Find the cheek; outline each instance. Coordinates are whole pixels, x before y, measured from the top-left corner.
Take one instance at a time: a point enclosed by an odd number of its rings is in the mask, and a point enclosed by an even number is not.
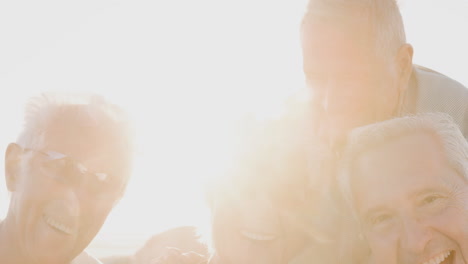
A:
[[[432,220],[431,224],[435,230],[436,230],[444,236],[458,244],[462,249],[464,248],[468,249],[468,225],[466,224],[468,221],[468,212],[465,208],[457,207],[452,207],[447,210]]]
[[[112,204],[98,204],[100,203],[95,204],[88,202],[84,202],[86,203],[82,203],[82,217],[85,221],[87,223],[91,225],[92,226],[100,227],[105,221],[112,209]]]
[[[46,191],[48,187],[43,184],[31,182],[23,182],[21,188],[14,192],[12,196],[12,200],[11,205],[14,209],[14,212],[18,220],[23,222],[27,222],[42,216],[43,207],[47,202],[50,198],[52,191]]]
[[[340,98],[340,104],[344,105],[343,109],[350,114],[357,116],[366,116],[373,115],[375,111],[382,107],[382,99],[386,97],[382,95],[382,93],[379,89],[379,84],[372,80],[367,80],[351,85],[347,95]]]
[[[388,75],[386,75],[380,79],[375,81],[376,92],[375,94],[376,100],[379,104],[383,104],[387,111],[393,110],[397,105],[400,93],[394,78]]]
[[[376,263],[383,264],[387,263],[389,264],[393,263],[397,263],[397,258],[398,252],[397,248],[398,246],[395,238],[387,238],[383,239],[382,237],[376,236],[368,236],[368,241],[371,253],[370,256],[370,263]]]
[[[244,254],[239,254],[240,250],[240,246],[242,243],[237,227],[234,222],[235,222],[234,218],[230,218],[218,211],[214,216],[212,222],[212,235],[213,245],[218,255],[223,259],[227,259],[234,263],[240,262]]]
[[[81,206],[82,211],[80,212],[81,232],[80,232],[82,240],[88,240],[93,238],[101,228],[105,221],[112,208],[112,205],[104,205],[94,204],[87,202],[89,203],[82,203]]]
[[[238,226],[236,218],[234,215],[224,210],[215,210],[212,220],[212,233],[214,245],[217,250],[224,251],[236,245],[239,241],[238,230]]]

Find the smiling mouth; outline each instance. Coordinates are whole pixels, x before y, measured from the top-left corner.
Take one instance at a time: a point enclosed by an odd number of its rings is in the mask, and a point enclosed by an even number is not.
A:
[[[240,232],[242,236],[243,236],[248,239],[256,241],[271,241],[275,239],[276,239],[277,236],[276,235],[253,232],[245,230],[241,230]]]
[[[54,229],[64,234],[68,235],[72,235],[73,233],[73,229],[67,225],[59,221],[58,220],[48,216],[44,216],[44,219],[47,224]]]
[[[447,251],[443,252],[422,263],[423,264],[439,264],[444,263],[444,264],[448,263],[452,263],[448,260],[451,260],[453,255],[452,252],[453,251]]]

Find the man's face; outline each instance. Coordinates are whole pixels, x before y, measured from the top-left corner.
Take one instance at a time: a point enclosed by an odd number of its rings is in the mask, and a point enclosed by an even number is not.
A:
[[[327,139],[341,139],[350,129],[367,124],[386,119],[392,116],[396,108],[398,100],[397,74],[392,59],[384,59],[376,55],[374,40],[370,38],[370,29],[364,20],[351,18],[338,22],[322,21],[311,19],[302,27],[303,68],[307,84],[311,93],[313,110],[318,117],[319,133]]]
[[[451,168],[440,146],[433,136],[424,133],[420,133],[396,139],[377,148],[364,153],[357,160],[354,172],[353,192],[357,210],[364,234],[370,246],[372,263],[393,264],[456,264],[465,263],[468,256],[468,210],[467,206],[468,198],[468,181]]]
[[[67,263],[82,251],[94,237],[101,227],[114,204],[121,197],[126,176],[123,172],[127,170],[127,161],[121,158],[125,156],[117,150],[112,148],[112,144],[99,135],[87,134],[87,130],[74,127],[65,127],[55,131],[46,140],[47,144],[40,151],[52,151],[64,154],[71,158],[63,159],[55,159],[36,150],[24,150],[23,155],[18,155],[20,161],[17,164],[17,174],[8,217],[13,219],[21,254],[30,258],[31,263]],[[105,183],[93,178],[90,174],[103,176],[105,172],[109,181]],[[86,171],[98,173],[82,174],[80,172]]]

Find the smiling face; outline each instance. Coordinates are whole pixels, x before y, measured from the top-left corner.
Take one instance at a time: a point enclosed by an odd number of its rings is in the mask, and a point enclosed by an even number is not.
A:
[[[220,263],[239,264],[286,264],[310,241],[309,222],[303,213],[311,210],[310,204],[302,202],[301,189],[282,184],[282,193],[260,190],[260,186],[254,189],[235,189],[225,190],[222,195],[218,195],[212,206],[212,227],[213,245]],[[290,191],[295,188],[295,192]],[[266,189],[265,185],[261,185]]]
[[[254,129],[245,131],[244,137],[228,171],[211,189],[208,197],[212,217],[211,230],[215,257],[219,263],[240,264],[286,264],[302,249],[311,237],[309,230],[311,225],[310,221],[311,203],[307,196],[310,183],[308,176],[309,169],[306,137],[294,122],[286,118],[251,124]]]
[[[375,45],[376,41],[372,38],[371,29],[367,20],[347,14],[348,18],[340,18],[344,21],[323,20],[311,18],[303,25],[302,32],[303,67],[307,85],[312,97],[312,105],[319,118],[319,134],[328,139],[341,139],[350,129],[382,120],[387,119],[393,115],[397,106],[399,93],[398,86],[398,70],[393,58],[383,58],[383,55],[377,56]]]
[[[217,255],[225,262],[232,264],[244,264],[265,263],[278,264],[282,263],[284,244],[283,231],[281,227],[278,211],[273,206],[266,196],[260,195],[253,195],[249,197],[231,197],[216,201],[212,210],[214,243]]]
[[[89,185],[70,184],[61,180],[70,176],[64,174],[67,170],[50,170],[50,161],[48,157],[36,151],[22,150],[18,145],[10,145],[7,155],[7,172],[14,175],[14,179],[9,185],[12,196],[8,215],[5,221],[15,234],[18,253],[29,263],[68,263],[85,248],[98,232],[116,201],[120,198],[121,192],[117,190],[94,188],[88,190]],[[46,144],[41,151],[52,151],[59,152],[68,156],[79,162],[90,171],[94,172],[105,173],[123,185],[126,181],[129,163],[125,158],[127,154],[116,148],[112,134],[86,127],[77,127],[76,125],[68,124],[52,128],[46,140]]]
[[[363,153],[357,160],[354,172],[355,178],[353,185],[356,207],[364,232],[371,249],[371,258],[374,263],[391,264],[456,264],[467,263],[468,249],[468,181],[451,168],[439,143],[434,136],[424,133],[419,133],[398,138],[374,149]]]

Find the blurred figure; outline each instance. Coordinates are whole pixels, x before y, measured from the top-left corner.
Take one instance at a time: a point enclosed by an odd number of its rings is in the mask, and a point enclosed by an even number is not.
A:
[[[421,112],[444,112],[450,114],[461,129],[464,135],[468,137],[468,90],[459,83],[441,74],[426,68],[412,65],[413,47],[407,43],[402,18],[395,0],[310,0],[301,27],[303,58],[303,68],[308,86],[311,93],[317,133],[325,140],[333,144],[344,139],[347,132],[356,127],[388,119],[392,117]]]
[[[8,189],[11,193],[9,209],[6,217],[0,224],[0,263],[30,264],[101,263],[83,252],[101,227],[110,211],[123,195],[131,171],[132,149],[131,131],[126,117],[120,108],[107,102],[101,96],[76,96],[61,94],[43,94],[30,100],[26,108],[24,127],[16,142],[9,145],[5,155],[5,178]]]
[[[320,228],[320,224],[317,220],[322,213],[316,203],[323,190],[317,189],[309,184],[309,144],[307,131],[298,124],[298,120],[289,117],[271,121],[262,124],[252,124],[242,141],[238,156],[225,179],[219,178],[219,184],[214,185],[208,199],[212,214],[211,244],[213,252],[209,263],[214,264],[220,263],[239,264],[285,264],[291,262],[306,246],[326,239],[325,231]],[[324,252],[318,252],[315,260],[320,260]]]
[[[322,190],[309,191],[313,187],[308,184],[309,174],[306,134],[306,129],[296,129],[295,124],[286,120],[278,120],[259,124],[255,122],[246,126],[246,131],[241,138],[238,151],[225,177],[220,175],[207,188],[207,201],[211,211],[212,222],[208,244],[210,248],[209,254],[202,258],[203,252],[169,248],[161,255],[159,248],[162,243],[157,243],[157,249],[143,255],[153,254],[152,261],[139,263],[166,264],[199,264],[203,263],[218,264],[283,264],[290,263],[306,245],[319,244],[311,241],[325,240],[325,232],[319,228],[319,223],[312,228],[312,223],[317,220],[320,209],[315,207],[315,200]],[[320,260],[323,254],[317,245],[316,260]],[[179,246],[167,242],[165,246],[179,248]]]
[[[395,119],[353,130],[344,155],[343,166],[340,181],[345,197],[359,220],[362,234],[369,244],[370,250],[370,263],[389,264],[424,263],[468,263],[468,229],[466,225],[468,218],[468,144],[457,126],[448,115],[437,114],[427,114]]]

